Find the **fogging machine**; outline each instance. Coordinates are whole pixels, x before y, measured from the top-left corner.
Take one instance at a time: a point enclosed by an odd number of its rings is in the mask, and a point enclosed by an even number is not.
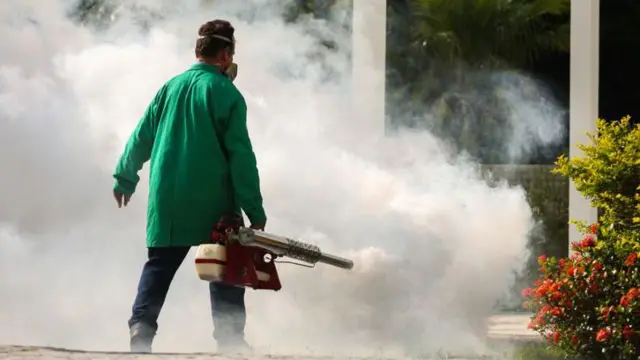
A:
[[[220,282],[242,287],[248,287],[259,290],[272,290],[277,291],[281,289],[281,285],[276,266],[276,262],[289,263],[310,267],[314,267],[316,263],[322,263],[345,269],[352,269],[354,264],[351,260],[322,252],[317,246],[280,236],[242,226],[242,217],[238,215],[224,215],[211,232],[210,243],[203,244],[198,247],[195,259],[196,271],[200,279],[209,282]],[[297,261],[275,261],[279,257],[287,257]]]

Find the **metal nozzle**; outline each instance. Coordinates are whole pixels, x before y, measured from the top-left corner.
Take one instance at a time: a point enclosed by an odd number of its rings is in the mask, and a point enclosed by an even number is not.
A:
[[[354,264],[352,260],[333,255],[323,253],[317,246],[290,239],[288,238],[244,227],[241,227],[237,235],[237,239],[240,244],[244,246],[252,246],[259,247],[272,252],[277,255],[290,257],[313,264],[319,262],[345,269],[352,269]]]

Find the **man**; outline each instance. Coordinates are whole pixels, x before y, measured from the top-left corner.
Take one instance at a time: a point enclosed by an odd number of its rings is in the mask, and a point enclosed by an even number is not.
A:
[[[157,93],[128,141],[114,173],[115,185],[113,193],[119,207],[127,206],[139,180],[138,172],[146,161],[150,159],[150,180],[147,219],[147,237],[148,259],[143,268],[129,323],[131,352],[149,352],[158,326],[157,321],[174,275],[192,246],[207,242],[213,226],[223,214],[245,212],[253,228],[263,230],[266,223],[255,157],[247,129],[245,100],[232,82],[237,68],[233,60],[235,46],[234,29],[228,21],[214,20],[200,26],[195,52],[198,62],[189,69],[168,81]],[[209,283],[215,338],[220,351],[248,350],[244,337],[245,314],[244,289],[217,283]]]

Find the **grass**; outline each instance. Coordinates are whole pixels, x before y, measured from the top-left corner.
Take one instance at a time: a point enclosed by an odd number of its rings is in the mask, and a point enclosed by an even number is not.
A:
[[[559,359],[580,360],[576,358],[570,358],[566,357],[563,353],[556,349],[550,347],[546,344],[542,342],[531,342],[518,347],[513,356],[513,360],[561,360]]]
[[[426,354],[418,356],[414,359],[423,360],[498,360],[581,360],[583,359],[572,357],[566,357],[563,353],[558,350],[548,346],[546,342],[535,340],[521,340],[514,343],[501,343],[493,350],[496,352],[491,355],[463,355],[461,354],[457,355],[442,353],[430,354]]]
[[[494,339],[490,344],[490,348],[493,349],[493,355],[483,356],[479,356],[459,357],[462,359],[487,360],[577,360],[583,360],[582,358],[568,357],[559,350],[540,338],[521,338],[519,339]],[[449,357],[450,360],[455,358]]]

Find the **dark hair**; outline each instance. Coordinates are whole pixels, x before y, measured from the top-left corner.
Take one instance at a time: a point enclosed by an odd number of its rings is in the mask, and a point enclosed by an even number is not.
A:
[[[210,21],[200,26],[198,33],[200,37],[196,42],[195,53],[196,57],[201,58],[208,58],[215,57],[221,50],[228,49],[233,52],[234,51],[235,43],[234,35],[235,29],[228,21],[216,19],[217,20]],[[230,41],[224,40],[229,39]]]

